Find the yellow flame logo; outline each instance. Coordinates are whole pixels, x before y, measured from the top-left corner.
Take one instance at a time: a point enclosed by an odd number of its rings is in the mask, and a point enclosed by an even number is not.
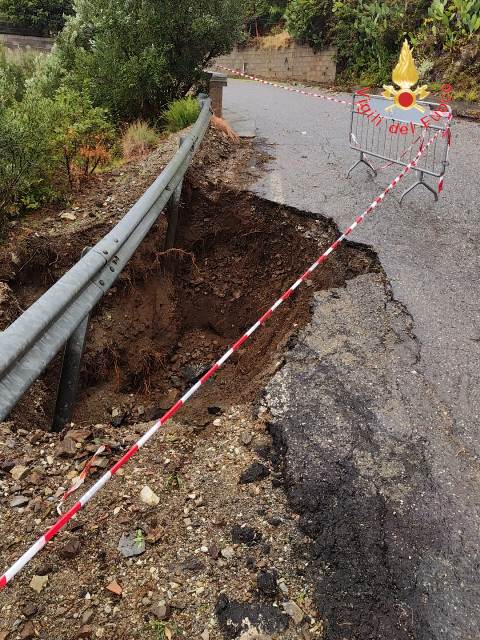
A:
[[[400,87],[400,90],[395,89],[392,85],[384,85],[382,95],[387,98],[395,100],[393,105],[387,107],[386,111],[391,110],[395,107],[405,110],[414,108],[423,113],[424,109],[417,104],[417,99],[422,100],[429,95],[426,84],[412,91],[411,88],[419,81],[419,76],[408,41],[405,39],[400,55],[399,60],[392,73],[392,79],[395,84]]]
[[[399,61],[393,71],[392,75],[392,79],[395,84],[403,89],[409,89],[417,83],[419,78],[419,75],[415,65],[410,47],[407,41],[405,39],[400,55]]]

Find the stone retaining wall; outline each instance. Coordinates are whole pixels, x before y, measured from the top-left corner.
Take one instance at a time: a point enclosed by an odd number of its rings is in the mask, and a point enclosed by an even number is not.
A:
[[[4,45],[10,52],[20,52],[29,50],[46,53],[50,52],[53,46],[54,40],[50,38],[37,37],[33,36],[27,36],[12,34],[0,34],[0,43]]]
[[[321,83],[333,83],[336,76],[336,48],[329,48],[316,52],[309,47],[293,42],[287,46],[276,49],[267,49],[256,46],[240,47],[235,48],[231,54],[218,58],[216,62],[227,67],[238,69],[245,73],[261,77],[282,80],[294,80]]]

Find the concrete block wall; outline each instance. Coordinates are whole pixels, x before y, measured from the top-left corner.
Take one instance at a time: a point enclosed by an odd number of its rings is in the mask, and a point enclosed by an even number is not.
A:
[[[46,53],[50,52],[53,46],[54,40],[50,38],[9,34],[0,34],[0,43],[4,45],[10,52],[18,52],[31,50],[38,52]]]
[[[309,47],[293,42],[289,45],[276,49],[269,49],[253,46],[235,48],[231,54],[217,58],[215,62],[224,66],[236,69],[248,74],[261,77],[286,81],[291,80],[306,81],[316,83],[330,83],[334,81],[336,76],[336,48],[329,48],[316,52]]]

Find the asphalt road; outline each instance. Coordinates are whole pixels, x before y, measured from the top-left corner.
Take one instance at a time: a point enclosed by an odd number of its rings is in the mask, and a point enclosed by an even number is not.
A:
[[[373,273],[351,282],[346,289],[317,296],[313,320],[268,388],[267,403],[274,417],[272,428],[284,450],[287,489],[312,539],[318,604],[328,622],[327,637],[335,640],[396,638],[478,640],[480,624],[479,538],[480,522],[480,394],[478,386],[480,367],[480,260],[478,223],[480,198],[479,163],[480,125],[460,120],[454,126],[452,150],[443,193],[436,205],[428,192],[419,187],[399,206],[403,183],[350,239],[370,245],[376,252],[387,278],[381,282]],[[400,170],[388,167],[373,179],[365,167],[358,167],[348,181],[344,175],[358,157],[348,146],[349,113],[347,107],[243,80],[230,80],[225,95],[226,106],[256,120],[258,136],[268,145],[272,160],[263,176],[252,189],[260,196],[316,214],[333,218],[340,228],[346,227],[383,189]]]

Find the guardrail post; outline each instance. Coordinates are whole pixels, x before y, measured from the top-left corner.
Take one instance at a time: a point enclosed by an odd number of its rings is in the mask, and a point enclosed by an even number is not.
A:
[[[215,115],[222,118],[223,108],[223,87],[227,86],[228,82],[226,75],[221,73],[214,72],[211,74],[210,85],[210,96],[212,104],[212,110]]]
[[[88,314],[80,323],[70,337],[65,346],[62,365],[62,369],[57,393],[57,397],[52,427],[52,431],[56,432],[60,432],[71,419],[77,394],[80,375],[80,371],[90,316],[90,314]],[[89,246],[82,251],[82,258],[90,250]]]
[[[183,186],[183,178],[175,190],[170,199],[168,205],[168,213],[167,211],[168,224],[164,249],[168,250],[174,247],[175,243],[178,221],[178,216]],[[179,148],[181,148],[185,139],[182,135],[179,141]]]

